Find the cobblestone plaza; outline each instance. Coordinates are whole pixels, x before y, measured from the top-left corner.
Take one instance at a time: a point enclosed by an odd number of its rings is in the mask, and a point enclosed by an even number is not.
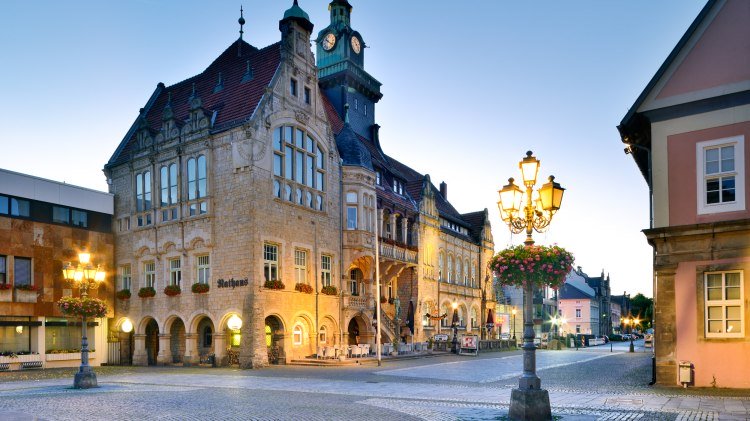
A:
[[[411,360],[384,361],[383,366],[361,365],[346,367],[308,367],[290,366],[248,371],[231,369],[103,367],[98,369],[101,388],[83,391],[70,389],[71,379],[54,372],[27,372],[25,381],[19,375],[0,377],[0,420],[48,419],[53,420],[95,419],[120,420],[151,419],[175,420],[248,419],[278,420],[388,419],[457,420],[489,420],[506,419],[509,399],[521,366],[521,354],[516,352],[482,354],[478,357],[459,357],[443,355]],[[650,378],[650,354],[639,347],[634,355],[626,352],[625,344],[616,344],[611,353],[608,345],[589,350],[539,351],[538,368],[544,387],[549,390],[553,414],[557,419],[570,420],[629,419],[652,420],[750,420],[750,399],[740,391],[663,388],[651,388],[645,385]]]

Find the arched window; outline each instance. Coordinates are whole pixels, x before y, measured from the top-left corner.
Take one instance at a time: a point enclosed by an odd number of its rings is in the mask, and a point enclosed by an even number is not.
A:
[[[477,310],[476,308],[472,308],[471,311],[470,324],[471,322],[471,328],[474,329],[478,327],[477,316]]]
[[[462,279],[462,265],[461,258],[457,256],[456,263],[456,276],[455,280],[457,284],[460,284]]]
[[[205,155],[201,155],[196,158],[189,158],[187,162],[187,171],[188,175],[187,190],[187,200],[192,201],[199,200],[207,196],[207,163]],[[189,209],[190,216],[207,213],[207,201],[198,201],[200,202],[190,204]]]
[[[296,345],[302,345],[303,339],[303,331],[301,326],[300,325],[296,325],[293,329],[293,344]]]
[[[448,275],[448,283],[452,283],[454,278],[453,267],[453,256],[449,255],[448,258],[448,265],[447,269]]]
[[[444,327],[450,326],[452,319],[452,314],[451,307],[448,303],[444,303],[442,306],[442,310],[441,315],[442,315],[446,316],[442,318],[441,325]]]
[[[306,191],[304,196],[307,200],[295,200],[295,203],[318,210],[322,210],[322,196],[316,193],[325,191],[325,183],[326,167],[324,150],[318,142],[314,140],[311,134],[298,127],[288,126],[282,126],[274,129],[273,140],[274,151],[273,160],[273,173],[275,177],[283,178],[299,185],[295,190],[300,190],[301,185],[312,191]]]
[[[326,326],[321,326],[319,332],[319,342],[323,344],[325,344],[327,341],[327,330]]]
[[[438,276],[440,281],[444,281],[444,255],[442,251],[440,253],[439,251],[438,271],[439,271]]]
[[[350,271],[350,293],[355,296],[359,295],[359,284],[362,283],[363,275],[360,269],[356,268]]]
[[[476,262],[473,262],[471,269],[472,273],[471,274],[471,281],[472,287],[476,287],[477,286],[476,281],[476,266],[477,266]]]
[[[465,260],[464,271],[464,285],[469,285],[469,273],[470,269],[469,260],[467,259]],[[470,286],[473,286],[473,282],[472,285]]]

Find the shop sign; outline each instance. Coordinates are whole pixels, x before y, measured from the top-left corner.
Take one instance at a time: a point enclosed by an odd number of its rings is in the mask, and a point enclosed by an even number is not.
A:
[[[232,278],[228,280],[220,279],[217,280],[217,288],[231,288],[248,286],[249,282],[248,278],[235,280],[236,279]]]

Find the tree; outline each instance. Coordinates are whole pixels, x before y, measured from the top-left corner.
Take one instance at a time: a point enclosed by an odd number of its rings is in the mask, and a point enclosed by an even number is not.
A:
[[[631,299],[631,314],[641,320],[641,326],[645,328],[649,328],[653,326],[653,299],[646,297],[643,294],[639,293],[632,298]]]

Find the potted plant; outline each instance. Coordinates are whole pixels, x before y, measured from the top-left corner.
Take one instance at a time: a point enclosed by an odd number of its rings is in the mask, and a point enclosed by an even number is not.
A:
[[[393,304],[395,303],[395,299],[393,297],[389,297],[391,298],[388,298],[388,304]]]
[[[429,338],[428,339],[428,346],[427,344],[428,353],[431,354],[433,353],[434,341],[435,340],[431,337]]]
[[[399,342],[398,337],[395,337],[395,335],[392,341],[393,349],[391,352],[392,357],[393,356],[397,356],[398,354],[399,346]]]
[[[200,294],[207,293],[210,289],[210,288],[209,284],[203,283],[195,283],[191,286],[191,290],[193,293]]]
[[[329,295],[334,296],[338,294],[337,288],[334,286],[324,286],[321,290],[322,293],[326,295]]]
[[[299,283],[295,284],[295,290],[301,292],[309,294],[313,294],[313,289],[311,285],[306,284],[302,283]]]
[[[387,300],[385,296],[381,296],[380,299],[381,304],[383,304],[387,302]]]
[[[31,285],[25,284],[23,285],[16,285],[15,288],[16,290],[23,291],[37,291],[37,286],[35,285]]]
[[[173,297],[181,294],[181,289],[179,285],[171,284],[173,285],[167,285],[164,290],[164,293],[168,296]]]
[[[264,284],[264,288],[277,290],[281,290],[285,288],[285,285],[280,281],[282,280],[266,280]]]
[[[121,300],[127,300],[131,298],[131,293],[129,289],[123,289],[116,292],[116,298],[120,299]]]
[[[37,291],[38,289],[36,285],[15,285],[15,300],[18,302],[33,303],[37,303]]]
[[[139,289],[138,296],[142,298],[148,298],[153,297],[157,294],[156,293],[155,289],[152,287],[144,287]]]

